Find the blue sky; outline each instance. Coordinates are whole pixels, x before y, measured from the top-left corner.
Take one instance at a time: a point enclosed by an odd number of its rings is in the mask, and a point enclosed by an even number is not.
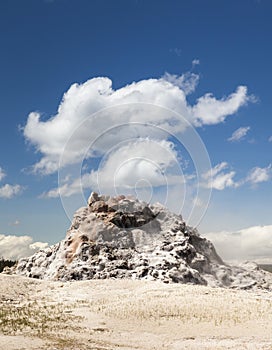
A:
[[[213,189],[209,207],[199,226],[200,230],[213,238],[220,252],[227,258],[251,258],[269,260],[271,255],[261,247],[272,247],[271,201],[272,197],[271,176],[272,121],[271,116],[271,73],[272,51],[271,44],[272,24],[271,20],[272,4],[270,0],[220,1],[213,0],[167,1],[150,1],[24,0],[1,0],[0,5],[0,36],[1,54],[0,58],[1,96],[0,114],[2,125],[0,131],[0,180],[0,255],[7,255],[7,251],[14,249],[12,236],[20,236],[21,242],[29,247],[33,241],[55,243],[64,236],[70,224],[65,212],[82,201],[76,195],[61,198],[52,194],[58,186],[58,147],[72,135],[65,134],[63,125],[69,120],[75,130],[86,113],[99,112],[99,108],[112,108],[112,119],[119,122],[120,112],[113,104],[132,103],[152,103],[173,110],[189,121],[202,140],[209,156],[214,177],[212,182],[203,173],[196,179],[207,202],[209,184]],[[118,162],[118,154],[146,158],[146,149],[154,149],[153,160],[167,172],[173,189],[167,203],[173,209],[180,209],[179,194],[176,181],[180,165],[188,186],[188,196],[194,193],[189,181],[195,172],[190,157],[170,136],[158,135],[159,115],[164,112],[158,110],[155,119],[147,119],[158,129],[138,131],[141,142],[131,138],[131,130],[121,131],[119,148],[112,150],[108,137],[101,147],[97,147],[98,156],[88,158],[82,173],[96,172],[103,158],[102,189],[110,191],[105,185],[109,173],[118,171],[110,165]],[[148,170],[147,180],[153,183],[155,198],[162,199],[165,193],[156,172],[148,162],[139,171],[139,180],[145,178],[144,169]],[[96,136],[109,126],[113,126],[106,115],[100,114],[95,123],[88,125]],[[134,161],[128,167],[121,165],[122,174],[116,173],[124,183],[130,179],[137,181]],[[74,173],[79,170],[74,159],[71,164],[63,158],[64,166],[60,171],[60,178],[64,181],[70,170],[65,167],[72,164]],[[64,94],[69,90],[70,94],[65,101],[62,113],[57,113]],[[167,129],[172,135],[183,137],[180,127]],[[125,112],[131,116],[121,122],[138,121],[131,110]],[[31,122],[29,116],[31,112],[39,113],[39,119]],[[150,188],[146,189],[138,183],[143,194],[148,197]],[[92,179],[88,179],[84,195],[89,192]],[[190,204],[185,203],[181,210],[185,214]],[[171,122],[168,116],[163,116],[165,123]],[[178,160],[173,167],[171,156]],[[69,89],[74,82],[78,84],[73,90]],[[99,88],[101,99],[95,97]],[[65,186],[75,186],[71,180]],[[64,124],[56,122],[58,116]],[[94,81],[97,76],[106,78]],[[186,98],[185,103],[181,103],[182,96]],[[246,92],[238,89],[246,86]],[[182,198],[183,185],[179,189]],[[142,110],[145,115],[152,111]],[[124,190],[129,192],[130,183]],[[78,148],[79,159],[83,157]],[[193,200],[186,196],[187,203]],[[237,249],[231,254],[234,244]],[[135,179],[129,175],[132,170]],[[229,243],[229,251],[224,249]],[[124,133],[128,139],[123,141]],[[69,114],[74,107],[74,114]]]

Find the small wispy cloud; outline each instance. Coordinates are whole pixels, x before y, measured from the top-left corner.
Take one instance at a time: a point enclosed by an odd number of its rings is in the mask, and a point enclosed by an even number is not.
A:
[[[0,166],[0,181],[4,180],[3,179],[6,175],[6,174],[2,168]]]
[[[202,175],[203,180],[204,178],[203,187],[205,187],[210,188],[218,190],[224,190],[226,188],[231,187],[235,188],[240,186],[240,184],[234,180],[236,173],[237,172],[228,170],[229,166],[227,162],[221,162],[211,169],[211,171],[207,173]]]
[[[251,169],[245,177],[237,181],[234,179],[237,173],[233,170],[230,170],[229,164],[226,162],[221,162],[215,166],[208,172],[202,175],[203,180],[202,185],[203,187],[210,188],[221,191],[227,188],[237,188],[246,184],[255,185],[269,181],[272,177],[272,166],[271,164],[266,167],[259,167],[257,166]]]
[[[270,136],[268,140],[268,142],[272,142],[272,136]]]
[[[21,194],[24,188],[21,186],[17,184],[15,185],[6,184],[1,187],[0,188],[0,198],[10,199],[19,194]]]
[[[259,167],[254,167],[256,168],[251,169],[246,179],[246,182],[248,182],[254,185],[258,184],[259,183],[266,182],[270,180],[272,175],[272,171],[271,166],[272,166],[271,164],[268,166],[263,168]]]
[[[199,82],[199,75],[197,74],[192,73],[188,72],[180,76],[175,74],[171,74],[167,72],[166,72],[162,78],[163,80],[167,81],[183,90],[185,93],[187,95],[195,91],[196,88]]]
[[[228,141],[232,142],[236,142],[240,141],[245,138],[245,137],[250,129],[250,126],[245,126],[247,127],[241,127],[234,131],[232,135],[228,139]]]
[[[8,199],[12,198],[17,195],[21,194],[23,192],[24,188],[23,186],[17,184],[13,185],[6,183],[0,187],[0,198]],[[4,171],[2,167],[0,167],[0,181],[2,181],[6,176],[6,172]]]
[[[11,226],[19,226],[20,224],[20,222],[17,218],[16,220],[8,224]]]
[[[192,66],[193,68],[198,65],[200,65],[200,60],[198,59],[194,59],[192,62]]]
[[[182,54],[182,49],[175,47],[176,48],[171,48],[169,51],[174,54],[178,56],[179,58]]]

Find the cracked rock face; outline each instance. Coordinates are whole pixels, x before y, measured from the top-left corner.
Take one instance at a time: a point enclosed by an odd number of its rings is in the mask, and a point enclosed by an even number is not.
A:
[[[172,213],[159,204],[149,205],[134,198],[122,196],[112,197],[92,193],[88,201],[88,206],[77,210],[64,240],[57,244],[38,252],[31,257],[20,260],[16,268],[15,273],[34,278],[61,280],[66,281],[71,280],[121,278],[156,280],[160,280],[166,283],[190,283],[215,286],[239,288],[261,288],[272,289],[271,275],[261,270],[253,263],[235,267],[226,265],[217,254],[211,242],[200,236],[196,230],[187,226],[180,216]]]

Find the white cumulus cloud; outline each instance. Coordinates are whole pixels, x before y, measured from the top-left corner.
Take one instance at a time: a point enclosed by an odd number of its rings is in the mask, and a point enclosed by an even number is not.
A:
[[[30,256],[40,249],[45,249],[48,245],[47,243],[37,242],[33,242],[33,238],[29,236],[22,236],[8,235],[0,234],[0,256],[6,259],[17,260],[20,258]]]
[[[193,111],[193,121],[195,125],[212,125],[220,123],[224,121],[228,115],[231,115],[238,111],[239,108],[247,103],[250,99],[247,94],[247,86],[239,86],[234,93],[225,98],[218,100],[210,93],[206,94],[198,99],[196,104],[192,107]]]
[[[44,194],[45,197],[56,197],[60,195],[68,197],[76,193],[80,193],[82,189],[91,188],[98,190],[104,193],[109,193],[116,189],[129,189],[149,187],[153,188],[161,186],[175,185],[184,183],[184,176],[178,162],[178,156],[172,143],[164,140],[160,141],[151,140],[147,138],[145,139],[138,139],[112,149],[110,153],[105,156],[100,165],[99,169],[84,174],[80,177],[69,182],[69,177],[67,177],[62,185],[58,188],[53,189]]]
[[[211,240],[214,244],[219,254],[223,259],[230,260],[238,260],[242,261],[247,260],[252,260],[260,263],[271,262],[272,254],[271,256],[272,246],[272,225],[268,225],[264,226],[255,226],[239,230],[234,232],[230,232],[226,231],[218,232],[206,233],[205,236]]]
[[[108,146],[108,140],[116,139],[118,141],[131,137],[147,137],[143,129],[131,124],[136,123],[150,124],[154,126],[153,131],[148,130],[150,138],[158,138],[159,127],[173,134],[180,133],[187,127],[186,120],[196,126],[207,124],[216,124],[224,121],[226,117],[238,111],[249,99],[246,86],[239,86],[235,92],[224,98],[218,100],[211,94],[207,94],[197,100],[195,104],[191,106],[186,99],[186,95],[194,90],[198,81],[198,75],[189,73],[179,76],[167,74],[163,77],[158,79],[148,79],[135,82],[115,90],[110,79],[101,77],[91,79],[82,84],[73,84],[64,95],[56,114],[47,120],[42,120],[39,112],[33,112],[29,114],[24,130],[24,136],[41,154],[41,160],[33,166],[33,171],[45,174],[55,173],[59,168],[59,163],[61,155],[63,166],[81,161],[83,156],[91,157],[103,154]],[[86,155],[86,149],[105,132],[105,128],[108,129],[107,138],[101,139]],[[114,127],[121,124],[127,124],[126,132],[117,134]],[[65,145],[72,135],[72,141],[68,152],[64,152]],[[166,108],[162,110],[151,106],[160,106]],[[149,110],[145,109],[148,104]]]
[[[242,140],[247,134],[250,129],[250,127],[248,126],[246,127],[241,127],[234,131],[230,138],[228,138],[228,141],[232,142],[236,142]]]

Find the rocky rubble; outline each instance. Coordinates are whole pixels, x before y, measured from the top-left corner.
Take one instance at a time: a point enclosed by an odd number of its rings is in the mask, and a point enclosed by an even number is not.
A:
[[[272,289],[272,284],[270,274],[259,269],[256,264],[252,263],[234,267],[225,264],[217,254],[214,247],[210,241],[200,236],[197,230],[187,226],[180,216],[170,212],[160,204],[149,205],[134,198],[122,196],[112,197],[92,193],[88,201],[88,206],[77,210],[64,240],[57,244],[38,252],[31,257],[19,260],[15,273],[33,278],[61,280],[63,281],[76,280],[118,278],[160,280],[166,283],[190,283],[215,286],[238,288],[259,288]]]

